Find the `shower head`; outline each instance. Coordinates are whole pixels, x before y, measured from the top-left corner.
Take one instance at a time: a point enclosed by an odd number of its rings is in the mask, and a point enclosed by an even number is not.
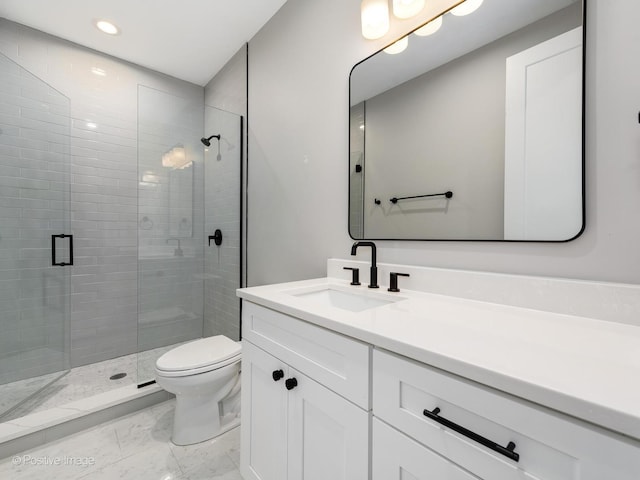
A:
[[[217,138],[215,139],[220,140],[220,136],[218,133],[217,135],[213,135],[207,138],[203,137],[201,138],[201,142],[207,147],[209,147],[211,145],[210,140],[213,138]]]

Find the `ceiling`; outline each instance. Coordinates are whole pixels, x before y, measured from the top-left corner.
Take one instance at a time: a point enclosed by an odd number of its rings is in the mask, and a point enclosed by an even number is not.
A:
[[[56,0],[0,0],[0,16],[13,21],[102,52],[199,85],[205,85],[246,42],[268,21],[287,0]],[[109,20],[120,28],[121,33],[115,36],[105,35],[94,26],[94,22],[99,19]]]

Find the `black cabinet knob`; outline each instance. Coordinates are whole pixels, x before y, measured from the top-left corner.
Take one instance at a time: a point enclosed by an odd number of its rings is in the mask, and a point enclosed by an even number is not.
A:
[[[297,380],[294,376],[294,378],[290,378],[285,381],[285,385],[287,390],[291,390],[295,388],[298,384]]]
[[[284,373],[282,369],[278,369],[280,370],[274,370],[272,373],[272,377],[274,381],[278,381],[284,377]]]

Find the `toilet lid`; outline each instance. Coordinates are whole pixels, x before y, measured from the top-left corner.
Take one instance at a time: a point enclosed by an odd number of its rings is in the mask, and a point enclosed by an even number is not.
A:
[[[177,347],[164,354],[157,360],[156,365],[157,369],[165,371],[176,371],[196,369],[217,364],[239,355],[241,352],[241,344],[232,340],[227,337],[222,335],[218,335],[197,340]]]

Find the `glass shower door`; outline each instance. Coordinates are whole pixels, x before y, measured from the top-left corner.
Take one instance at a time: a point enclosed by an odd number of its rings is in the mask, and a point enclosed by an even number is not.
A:
[[[28,411],[21,412],[27,400],[69,370],[70,269],[73,261],[69,208],[70,200],[70,131],[69,99],[6,57],[0,54],[0,333],[0,422],[7,418],[20,416]]]

